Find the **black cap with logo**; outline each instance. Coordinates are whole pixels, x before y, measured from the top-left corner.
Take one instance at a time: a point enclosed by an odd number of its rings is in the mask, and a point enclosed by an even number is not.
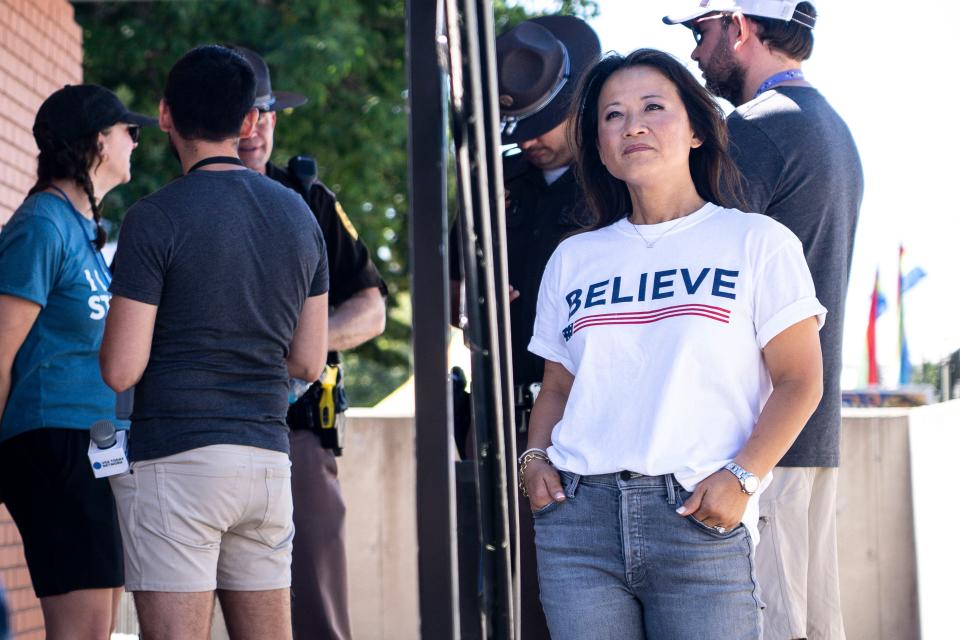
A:
[[[93,134],[117,123],[124,123],[141,126],[157,126],[157,119],[129,111],[113,92],[99,85],[84,84],[82,85],[67,85],[51,94],[41,105],[37,113],[33,127],[34,138],[41,151],[54,150],[61,145]]]

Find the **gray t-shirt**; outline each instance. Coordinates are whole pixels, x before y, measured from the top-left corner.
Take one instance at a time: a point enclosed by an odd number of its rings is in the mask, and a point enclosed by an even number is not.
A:
[[[327,257],[322,233],[307,205],[297,193],[255,172],[246,169],[227,171],[196,171],[178,179],[136,203],[125,215],[117,250],[111,293],[158,307],[149,362],[136,390],[129,448],[131,460],[148,460],[214,444],[240,444],[288,453],[286,357],[305,299],[328,291]]]
[[[744,176],[748,210],[767,214],[791,229],[801,240],[819,299],[829,312],[820,336],[824,365],[824,393],[822,401],[793,446],[779,464],[792,467],[833,467],[839,464],[842,346],[844,307],[856,225],[863,192],[863,172],[856,146],[847,125],[815,88],[794,86],[776,88],[741,106],[728,117],[732,153]]]

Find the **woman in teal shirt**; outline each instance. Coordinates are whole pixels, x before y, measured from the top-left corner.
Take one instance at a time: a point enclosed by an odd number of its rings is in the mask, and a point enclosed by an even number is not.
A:
[[[128,111],[114,93],[95,85],[69,85],[53,93],[39,108],[32,131],[39,149],[37,181],[0,235],[0,493],[20,531],[34,589],[41,602],[48,638],[106,639],[110,636],[123,580],[121,541],[109,483],[94,478],[86,453],[92,422],[113,418],[115,397],[99,376],[98,356],[109,300],[110,271],[100,251],[107,237],[100,223],[99,203],[109,190],[130,180],[130,156],[139,139],[140,126],[155,124],[154,119]]]

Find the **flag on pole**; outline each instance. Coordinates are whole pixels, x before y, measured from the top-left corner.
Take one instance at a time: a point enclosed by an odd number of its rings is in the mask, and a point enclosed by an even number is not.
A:
[[[877,268],[875,278],[875,284],[873,292],[871,296],[871,304],[867,330],[867,384],[872,386],[879,384],[879,374],[876,355],[876,321],[879,316],[886,308],[886,303],[885,298],[880,290],[879,268]]]
[[[904,249],[901,243],[899,251],[898,286],[899,343],[900,366],[899,385],[908,385],[912,380],[912,368],[910,362],[909,353],[905,331],[903,295],[915,286],[927,273],[917,266],[904,275]]]

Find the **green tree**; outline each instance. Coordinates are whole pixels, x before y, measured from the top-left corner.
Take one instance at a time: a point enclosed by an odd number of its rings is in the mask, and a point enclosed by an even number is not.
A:
[[[270,65],[273,87],[305,93],[310,101],[292,113],[279,113],[273,159],[282,165],[290,156],[305,152],[317,158],[319,178],[336,192],[387,281],[390,291],[387,329],[382,337],[346,354],[351,399],[355,405],[374,404],[405,380],[410,374],[410,324],[407,229],[404,4],[403,0],[189,0],[174,2],[104,2],[75,4],[76,17],[83,30],[85,80],[113,88],[133,110],[155,114],[168,69],[183,53],[200,44],[216,43],[246,45],[262,54]],[[109,194],[104,210],[114,236],[124,211],[138,199],[176,177],[181,170],[170,153],[163,133],[147,130],[133,158],[133,181]],[[500,29],[532,15],[519,5],[495,0]],[[556,0],[557,10],[587,16],[597,12],[594,0]]]

